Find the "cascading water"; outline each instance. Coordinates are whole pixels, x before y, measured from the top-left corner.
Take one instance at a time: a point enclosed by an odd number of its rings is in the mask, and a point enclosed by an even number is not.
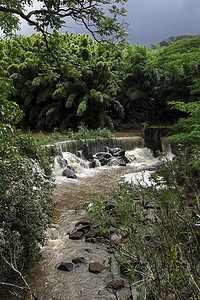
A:
[[[144,147],[144,140],[140,137],[133,137],[125,140],[129,143],[127,147],[124,139],[115,139],[115,144],[102,144],[98,151],[102,151],[102,147],[108,146],[121,147],[123,142],[123,148],[130,150],[125,152],[129,162],[126,166],[101,166],[97,164],[96,168],[90,168],[89,162],[78,157],[72,153],[66,152],[66,143],[59,144],[59,155],[74,171],[77,177],[72,179],[61,176],[65,166],[56,159],[55,173],[57,186],[54,192],[53,198],[56,204],[55,212],[56,218],[47,232],[49,237],[47,245],[42,247],[40,256],[37,262],[29,271],[29,277],[32,291],[36,294],[39,299],[48,300],[76,300],[116,299],[116,295],[106,288],[106,283],[113,278],[121,278],[115,258],[112,253],[108,253],[106,245],[102,243],[90,243],[83,240],[71,240],[68,235],[69,231],[73,229],[76,222],[87,218],[87,214],[82,208],[85,203],[90,202],[103,194],[109,194],[122,180],[126,179],[127,174],[134,174],[143,171],[147,169],[151,171],[157,167],[161,162],[159,159],[154,158],[151,150]],[[58,264],[62,261],[66,261],[71,262],[74,257],[84,257],[86,263],[75,265],[71,272],[65,272],[57,269]],[[106,266],[107,270],[97,275],[88,271],[88,266],[91,261],[96,261]],[[129,288],[123,288],[118,293],[118,299],[129,299],[130,293]],[[92,151],[96,151],[97,147],[96,144]]]

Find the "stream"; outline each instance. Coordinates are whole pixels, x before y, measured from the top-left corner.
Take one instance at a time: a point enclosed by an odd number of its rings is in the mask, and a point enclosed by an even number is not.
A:
[[[86,220],[88,217],[84,207],[85,203],[90,203],[102,195],[108,194],[125,180],[131,182],[144,179],[148,181],[148,174],[160,164],[160,159],[154,157],[151,150],[143,146],[138,148],[138,142],[135,148],[126,151],[126,155],[131,162],[124,166],[101,166],[94,168],[88,168],[87,163],[79,159],[72,153],[62,151],[62,155],[70,164],[73,168],[77,176],[77,179],[70,179],[62,176],[62,169],[57,164],[55,168],[56,182],[56,187],[53,195],[53,199],[56,204],[55,211],[55,218],[52,222],[51,226],[48,230],[48,241],[46,245],[42,247],[37,261],[28,271],[28,276],[31,288],[34,294],[41,300],[74,300],[78,299],[89,300],[106,299],[104,300],[118,299],[122,300],[129,299],[137,299],[137,292],[130,287],[127,281],[124,289],[122,288],[115,293],[111,290],[107,288],[107,283],[113,279],[121,279],[117,262],[113,253],[107,252],[107,245],[102,242],[93,243],[84,241],[84,239],[76,240],[69,239],[69,231],[73,229],[75,225],[78,221]],[[74,264],[73,270],[69,272],[63,271],[56,269],[61,261],[69,262],[78,257],[83,257],[86,262],[82,263]],[[102,272],[97,274],[89,272],[89,262],[99,262],[108,268]]]
[[[135,158],[130,163],[123,167],[115,166],[106,166],[89,169],[84,164],[79,161],[77,163],[75,155],[67,152],[62,152],[63,156],[73,167],[78,179],[71,179],[61,176],[61,171],[58,166],[55,170],[57,185],[53,195],[53,198],[56,204],[55,212],[56,218],[48,232],[49,239],[47,245],[42,248],[39,259],[33,268],[29,272],[29,277],[32,289],[39,299],[50,300],[71,300],[82,299],[86,300],[107,299],[117,299],[113,292],[106,288],[107,283],[114,278],[120,279],[120,275],[117,263],[113,254],[107,252],[107,246],[102,243],[90,243],[83,240],[73,240],[69,239],[68,232],[73,229],[76,223],[81,220],[87,219],[87,213],[83,208],[84,204],[92,202],[97,198],[102,195],[108,194],[120,184],[118,183],[126,178],[130,183],[131,177],[134,181],[134,174],[145,176],[146,169],[153,169],[156,165],[160,164],[160,160],[155,158],[150,150],[144,147],[126,151],[126,156]],[[86,263],[75,265],[73,270],[69,272],[60,271],[56,268],[61,261],[71,262],[75,257],[84,257]],[[106,271],[96,274],[89,272],[88,265],[91,261],[98,262],[110,268]],[[130,289],[127,282],[126,288],[120,289],[117,295],[118,299],[130,299]],[[132,293],[136,300],[136,292],[132,290]]]

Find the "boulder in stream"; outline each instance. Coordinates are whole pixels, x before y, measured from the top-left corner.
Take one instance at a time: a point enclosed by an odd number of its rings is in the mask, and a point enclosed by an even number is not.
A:
[[[65,262],[64,261],[60,262],[60,263],[57,268],[58,270],[67,271],[68,272],[73,270],[73,263],[69,262]]]
[[[111,148],[107,147],[106,149],[112,156],[116,156],[121,157],[125,156],[125,150],[120,148]]]
[[[73,258],[72,261],[74,264],[85,263],[85,258],[83,257],[75,257],[77,258]]]
[[[62,175],[67,177],[68,178],[76,179],[77,177],[73,170],[68,166],[67,167],[62,173]]]
[[[111,281],[107,284],[108,289],[109,288],[113,288],[111,289],[117,290],[121,288],[124,288],[125,286],[125,281],[122,279],[115,279]]]
[[[106,152],[99,152],[95,154],[95,159],[96,157],[99,161],[101,165],[102,166],[107,165],[110,160],[112,157],[112,155],[110,153]]]
[[[83,237],[83,232],[78,230],[79,229],[74,229],[70,231],[69,234],[69,238],[72,239],[76,240],[81,239],[82,235]]]
[[[93,273],[99,273],[107,269],[105,266],[98,262],[93,262],[89,263],[89,271]]]

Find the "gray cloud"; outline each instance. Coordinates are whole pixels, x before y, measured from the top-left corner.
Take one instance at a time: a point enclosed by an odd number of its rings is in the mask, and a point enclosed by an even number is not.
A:
[[[200,5],[199,0],[133,0],[129,0],[126,6],[128,13],[127,18],[130,22],[129,29],[129,39],[133,44],[137,41],[142,44],[145,44],[149,46],[152,42],[158,42],[165,38],[169,37],[173,35],[194,34],[200,34]]]

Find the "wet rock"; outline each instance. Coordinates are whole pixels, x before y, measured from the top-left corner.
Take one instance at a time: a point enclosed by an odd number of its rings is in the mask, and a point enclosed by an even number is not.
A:
[[[113,280],[107,284],[108,289],[109,288],[113,288],[111,289],[117,290],[121,288],[124,288],[125,286],[125,281],[122,279],[115,279]]]
[[[73,170],[72,170],[68,167],[62,172],[62,176],[64,176],[68,178],[71,178],[76,179],[77,177]]]
[[[106,152],[99,152],[95,154],[95,156],[99,161],[101,165],[102,166],[107,165],[110,160],[112,156],[110,153]]]
[[[85,239],[85,243],[86,242],[96,243],[97,242],[97,238],[93,237],[86,237]]]
[[[107,151],[113,156],[125,156],[125,150],[120,148],[107,148]]]
[[[61,168],[63,168],[67,166],[68,166],[68,164],[67,160],[63,158],[63,157],[59,155],[56,159],[59,164]]]
[[[82,235],[83,237],[83,232],[76,229],[73,229],[73,230],[69,232],[69,238],[72,239],[76,240],[81,239]]]
[[[89,221],[85,220],[80,220],[82,221],[78,221],[75,225],[75,227],[78,227],[80,225],[91,225]]]
[[[57,268],[59,270],[65,271],[69,272],[73,270],[73,263],[69,262],[61,262]]]
[[[85,235],[86,238],[89,238],[96,237],[98,232],[97,229],[93,228],[92,229],[88,231]]]
[[[92,249],[88,249],[88,248],[84,250],[88,253],[92,253],[94,251]]]
[[[107,252],[110,253],[115,253],[115,249],[112,247],[108,246],[107,248]]]
[[[126,162],[123,158],[112,158],[108,163],[107,165],[110,166],[126,166],[127,163]]]
[[[107,269],[105,266],[98,262],[93,262],[89,263],[89,271],[93,273],[99,273]]]
[[[80,231],[84,233],[88,232],[91,228],[90,224],[86,225],[80,224],[75,228],[77,231]]]
[[[72,261],[74,264],[85,263],[85,258],[83,257],[77,257],[73,259],[72,260]]]
[[[93,168],[100,167],[100,165],[99,160],[95,159],[93,159],[90,161],[89,168]]]

